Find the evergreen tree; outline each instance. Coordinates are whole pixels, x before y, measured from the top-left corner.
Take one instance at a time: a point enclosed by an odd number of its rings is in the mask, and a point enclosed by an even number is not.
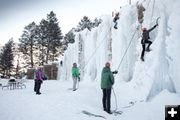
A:
[[[36,44],[37,42],[37,24],[36,26],[35,22],[30,23],[28,26],[25,27],[22,35],[20,39],[19,40],[20,42],[19,46],[19,50],[25,55],[24,57],[27,63],[30,67],[34,67],[34,62],[35,52],[37,48]]]
[[[77,32],[83,31],[83,30],[87,28],[90,32],[91,30],[91,29],[93,26],[93,24],[90,19],[86,16],[84,16],[83,19],[82,18],[78,25],[76,31]]]
[[[62,41],[61,41],[63,37],[61,31],[61,30],[58,24],[58,20],[57,20],[56,16],[52,10],[47,16],[47,20],[42,20],[40,23],[40,29],[41,33],[40,34],[41,38],[40,42],[41,40],[42,47],[46,46],[46,57],[45,61],[47,64],[49,60],[54,61],[56,57],[57,58],[60,53],[59,51],[62,45]]]
[[[75,41],[75,37],[74,30],[72,29],[66,34],[65,35],[64,39],[65,41],[66,46],[68,43],[74,43]]]
[[[2,52],[0,54],[0,64],[1,72],[3,75],[4,76],[8,76],[10,77],[13,66],[13,60],[14,58],[13,53],[14,45],[13,38],[12,38],[7,42],[9,43],[6,43],[2,50]]]
[[[44,19],[42,19],[38,28],[38,32],[39,30],[38,35],[38,41],[39,55],[38,57],[39,61],[39,65],[44,65],[45,61],[46,51],[47,46],[47,42],[48,34],[47,35],[48,29],[47,31],[48,25],[48,21],[47,21]]]
[[[18,78],[20,74],[19,75],[20,71],[19,59],[17,59],[17,64],[15,70],[15,74]]]
[[[99,19],[95,18],[93,23],[93,27],[98,27],[100,23],[101,24],[102,23],[102,19]]]

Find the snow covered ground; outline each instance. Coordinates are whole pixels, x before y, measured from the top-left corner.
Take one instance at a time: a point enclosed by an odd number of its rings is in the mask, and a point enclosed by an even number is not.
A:
[[[127,101],[127,96],[125,92],[127,87],[126,83],[122,83],[118,90],[114,89],[116,93],[118,100],[118,110],[123,111],[122,115],[115,116],[108,114],[102,110],[102,105],[101,101],[102,95],[101,90],[99,86],[99,83],[95,82],[93,83],[81,82],[78,91],[72,91],[68,89],[72,87],[72,81],[46,81],[42,84],[41,95],[36,95],[33,91],[33,87],[34,83],[33,81],[29,81],[24,84],[28,87],[24,89],[10,90],[0,90],[0,120],[102,120],[103,118],[92,117],[82,114],[81,110],[86,110],[90,112],[104,116],[109,120],[152,120],[164,120],[165,110],[165,105],[180,104],[180,99],[179,95],[170,93],[166,90],[162,92],[150,102],[140,101],[135,102],[134,106],[127,108],[126,107],[130,105],[127,103],[132,101]],[[114,95],[112,93],[112,110],[115,109]],[[128,97],[131,98],[131,96]]]
[[[140,0],[146,9],[144,13],[144,21],[142,26],[149,28],[156,24],[156,19],[160,17],[158,27],[150,33],[151,40],[153,43],[151,47],[152,51],[145,54],[145,62],[140,61],[140,56],[142,48],[140,41],[142,31],[137,29],[138,26],[136,5],[135,4],[122,7],[120,18],[118,21],[118,30],[113,29],[113,18],[109,15],[102,16],[103,21],[98,27],[91,30],[92,31],[85,30],[76,34],[75,43],[73,44],[69,44],[63,60],[63,66],[59,67],[58,81],[44,81],[41,95],[36,95],[33,91],[33,81],[29,81],[26,83],[27,89],[17,90],[0,90],[0,120],[72,120],[100,120],[104,118],[100,118],[90,117],[81,113],[82,110],[86,110],[90,112],[104,116],[109,120],[164,120],[165,114],[165,105],[176,105],[180,104],[180,84],[179,80],[180,76],[180,62],[179,50],[180,26],[179,22],[180,18],[180,0]],[[108,114],[102,110],[102,105],[101,100],[102,96],[102,92],[100,88],[100,83],[101,71],[104,66],[105,62],[110,61],[111,63],[112,70],[117,69],[124,54],[131,40],[133,40],[118,70],[119,71],[115,78],[115,82],[114,89],[117,99],[118,110],[123,111],[122,115],[116,116]],[[81,72],[81,82],[78,90],[74,92],[68,89],[72,87],[71,69],[73,62],[77,62]],[[112,98],[111,100],[112,106],[113,111],[116,107],[115,97],[112,91]],[[131,102],[135,103],[133,106],[129,107]]]

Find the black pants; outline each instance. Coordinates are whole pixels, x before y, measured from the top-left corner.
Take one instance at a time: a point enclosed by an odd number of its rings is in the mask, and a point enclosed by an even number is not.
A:
[[[117,29],[117,23],[118,25],[117,21],[113,22],[115,23],[114,26],[115,29]]]
[[[102,98],[103,106],[104,110],[109,111],[110,111],[111,103],[111,88],[109,89],[102,89],[103,93],[103,100]]]
[[[144,54],[146,49],[146,43],[148,43],[147,49],[149,49],[149,48],[152,43],[152,42],[147,40],[146,42],[145,40],[145,44],[142,44],[142,49],[141,58],[144,58]]]
[[[42,82],[41,80],[35,80],[34,89],[34,90],[38,95],[40,92],[40,90]]]

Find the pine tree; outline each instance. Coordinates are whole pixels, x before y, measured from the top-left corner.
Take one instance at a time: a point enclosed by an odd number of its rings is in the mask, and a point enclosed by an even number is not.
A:
[[[19,75],[20,71],[19,59],[17,59],[17,64],[15,70],[15,75],[17,76],[21,75],[20,74]]]
[[[9,43],[6,43],[2,50],[2,52],[0,54],[0,63],[1,73],[3,73],[3,76],[8,76],[10,77],[12,69],[13,69],[13,60],[14,58],[13,53],[14,45],[13,38],[12,38],[7,42]]]
[[[65,41],[66,46],[68,43],[74,43],[75,42],[75,38],[74,29],[72,29],[66,34],[65,35],[64,39]]]
[[[39,30],[38,35],[38,42],[39,54],[38,58],[39,62],[39,65],[44,65],[45,61],[46,52],[47,44],[47,40],[48,36],[47,31],[48,33],[47,27],[48,29],[48,21],[47,21],[44,19],[42,19],[39,26],[38,27],[38,32]]]
[[[76,31],[77,32],[83,31],[83,30],[87,28],[90,32],[91,30],[91,29],[93,26],[93,24],[90,19],[86,16],[84,16],[83,19],[82,18],[78,25]]]
[[[93,27],[98,27],[100,23],[101,24],[102,23],[102,19],[99,19],[95,18],[93,23]]]
[[[58,20],[57,20],[56,16],[52,10],[47,16],[47,20],[42,20],[40,24],[41,33],[40,34],[41,36],[42,46],[45,46],[46,48],[46,57],[45,61],[47,64],[49,60],[54,61],[58,56],[61,52],[59,52],[60,49],[62,45],[62,41],[61,41],[63,37],[61,31],[61,30],[58,24]]]
[[[37,24],[36,26],[35,22],[30,23],[28,26],[25,27],[22,35],[20,39],[19,38],[20,43],[19,46],[19,50],[25,55],[24,58],[26,59],[27,63],[30,67],[34,67],[34,63],[35,51],[37,48],[36,44],[37,42]]]

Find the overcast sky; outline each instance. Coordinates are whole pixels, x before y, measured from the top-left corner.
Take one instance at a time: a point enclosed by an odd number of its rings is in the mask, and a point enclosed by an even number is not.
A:
[[[20,37],[25,26],[34,21],[38,24],[42,18],[46,19],[46,15],[50,13],[50,11],[54,11],[58,19],[63,35],[69,31],[72,27],[76,27],[81,18],[85,15],[86,15],[92,20],[96,17],[98,17],[104,14],[111,14],[112,11],[116,10],[118,11],[120,7],[126,4],[128,4],[128,0],[0,0],[0,44],[2,44],[6,43],[9,39],[13,37],[16,42],[17,42]]]

